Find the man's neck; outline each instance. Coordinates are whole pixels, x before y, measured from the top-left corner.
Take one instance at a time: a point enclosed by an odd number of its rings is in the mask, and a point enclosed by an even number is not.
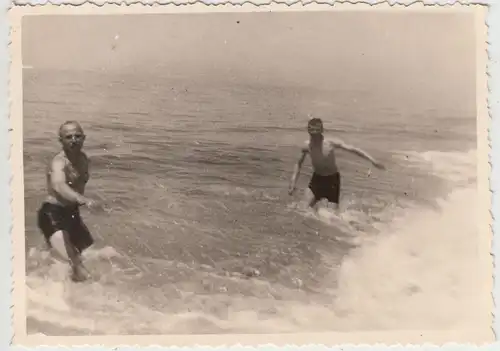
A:
[[[81,152],[79,149],[78,151],[74,150],[69,150],[65,149],[63,150],[67,159],[72,163],[76,162],[79,158],[81,154]]]
[[[321,135],[317,137],[310,137],[310,143],[313,145],[322,145],[323,139],[324,139],[323,135]]]

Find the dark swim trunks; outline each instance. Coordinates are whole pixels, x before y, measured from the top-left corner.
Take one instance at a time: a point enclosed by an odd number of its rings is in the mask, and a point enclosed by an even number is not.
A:
[[[94,241],[87,227],[83,222],[78,208],[72,209],[48,203],[43,203],[41,207],[38,211],[38,226],[42,232],[48,244],[50,244],[50,238],[56,231],[66,231],[69,235],[71,242],[80,253],[92,245]]]
[[[340,192],[341,178],[338,172],[334,174],[327,176],[322,176],[314,173],[309,184],[309,188],[313,193],[317,201],[319,201],[325,198],[330,202],[334,203],[339,204]]]

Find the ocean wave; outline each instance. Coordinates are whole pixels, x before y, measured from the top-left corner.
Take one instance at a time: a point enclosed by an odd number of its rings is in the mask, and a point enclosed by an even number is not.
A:
[[[476,150],[464,152],[443,152],[403,153],[399,155],[412,162],[424,162],[430,165],[435,174],[450,181],[455,188],[446,196],[438,200],[437,209],[419,206],[412,206],[398,209],[390,223],[377,223],[380,236],[368,238],[344,260],[337,276],[338,282],[336,305],[337,314],[344,316],[341,325],[344,330],[404,329],[437,330],[458,328],[471,330],[490,326],[489,302],[490,294],[487,284],[481,281],[478,220],[480,216],[479,195],[476,185]]]
[[[367,241],[344,261],[338,274],[337,307],[345,317],[343,329],[445,329],[457,327],[475,327],[489,323],[489,316],[484,309],[478,308],[478,304],[488,299],[489,293],[479,279],[478,231],[476,207],[477,197],[477,189],[471,187],[456,190],[445,199],[439,201],[439,210],[416,208],[408,209],[388,225],[384,224],[379,229],[384,233],[375,240]]]
[[[395,154],[396,158],[418,164],[425,164],[431,167],[432,172],[437,176],[441,177],[454,183],[467,184],[472,184],[476,181],[477,169],[477,149],[472,149],[465,152],[425,151],[426,152],[406,151],[400,151]]]
[[[338,271],[332,270],[332,277],[324,277],[324,291],[330,295],[320,303],[310,298],[298,285],[296,290],[276,286],[268,282],[237,277],[219,278],[221,286],[228,287],[232,284],[252,290],[264,289],[259,297],[230,294],[222,290],[218,293],[197,294],[178,284],[179,294],[174,298],[161,289],[144,289],[148,299],[167,299],[164,307],[154,307],[145,303],[143,299],[127,290],[126,281],[108,269],[113,278],[77,286],[59,279],[66,268],[58,264],[53,265],[51,272],[43,277],[32,273],[28,278],[29,318],[78,331],[83,334],[172,333],[180,334],[244,332],[267,333],[318,331],[401,330],[438,330],[453,329],[470,330],[489,325],[489,310],[481,308],[481,303],[487,303],[489,292],[480,280],[475,203],[478,199],[476,188],[462,188],[455,191],[445,199],[439,200],[439,212],[428,208],[407,208],[390,223],[381,223],[379,228],[384,234],[366,241],[343,261]],[[108,247],[88,255],[88,260],[105,262],[110,256],[119,257]],[[198,280],[205,284],[214,284],[214,276],[201,270],[190,278],[191,284]],[[278,298],[270,293],[280,288],[282,296]],[[324,264],[336,264],[328,262],[328,255],[323,255]]]
[[[67,280],[67,265],[49,259],[43,251],[31,251],[29,261],[39,261],[38,266],[29,272],[27,278],[28,317],[38,322],[38,329],[33,327],[33,332],[45,332],[39,324],[47,323],[60,327],[68,333],[95,334],[247,333],[327,331],[358,331],[362,329],[422,329],[475,328],[490,321],[477,303],[488,298],[489,293],[478,279],[477,221],[476,204],[478,200],[477,189],[468,182],[475,179],[475,151],[466,153],[427,152],[398,154],[407,161],[425,163],[438,175],[459,186],[444,198],[438,200],[437,209],[407,203],[385,208],[379,213],[368,213],[361,210],[362,200],[349,198],[342,214],[336,218],[327,208],[320,210],[319,219],[333,228],[343,227],[347,237],[359,247],[340,262],[337,257],[326,252],[321,253],[321,266],[330,273],[319,277],[321,293],[315,294],[299,271],[291,267],[277,267],[296,284],[292,287],[254,275],[222,273],[215,268],[196,265],[183,265],[164,259],[154,260],[129,256],[110,247],[89,250],[86,254],[86,261],[98,275],[93,281],[82,284],[73,284]],[[250,195],[243,189],[217,189],[212,190],[234,191],[244,196]],[[376,229],[377,235],[369,235],[368,226]],[[363,201],[376,201],[372,198]]]

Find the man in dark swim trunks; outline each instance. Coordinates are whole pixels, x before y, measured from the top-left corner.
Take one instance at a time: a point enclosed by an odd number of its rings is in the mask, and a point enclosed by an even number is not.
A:
[[[309,184],[308,199],[307,200],[309,207],[315,208],[316,204],[323,199],[327,199],[329,203],[333,203],[338,210],[340,195],[341,177],[336,163],[335,148],[339,148],[348,151],[368,160],[377,168],[384,169],[385,167],[368,154],[362,150],[346,144],[342,140],[330,138],[325,140],[323,133],[324,132],[322,119],[316,118],[312,118],[308,123],[308,131],[310,138],[305,142],[305,146],[301,149],[301,153],[298,161],[294,168],[289,190],[290,195],[294,194],[298,177],[303,163],[307,155],[310,155],[314,172]]]
[[[61,125],[59,132],[59,140],[62,146],[62,151],[53,158],[46,173],[48,195],[38,211],[38,225],[44,236],[49,247],[65,260],[69,261],[72,269],[72,281],[82,281],[87,279],[81,259],[81,253],[93,244],[93,238],[80,216],[79,206],[86,206],[90,208],[97,206],[97,202],[84,196],[85,186],[89,179],[89,161],[86,155],[82,150],[85,139],[85,135],[80,125],[74,121],[68,121]]]

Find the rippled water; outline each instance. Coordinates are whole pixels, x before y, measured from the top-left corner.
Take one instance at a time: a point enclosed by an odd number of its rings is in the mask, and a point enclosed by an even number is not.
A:
[[[306,317],[305,310],[314,306],[324,315],[335,315],[336,275],[343,259],[357,244],[355,238],[381,235],[381,226],[388,224],[404,209],[416,207],[436,208],[436,199],[445,195],[455,186],[475,182],[475,174],[450,181],[453,173],[438,177],[430,163],[420,162],[409,156],[430,151],[449,152],[459,158],[475,146],[475,118],[470,112],[445,110],[435,107],[408,112],[403,102],[380,102],[376,92],[338,90],[337,94],[308,88],[245,84],[221,81],[209,86],[181,77],[114,75],[91,72],[69,72],[26,70],[24,80],[24,149],[29,330],[47,333],[77,334],[259,332],[331,329],[336,325],[319,325],[317,320]],[[105,200],[110,213],[82,213],[96,240],[96,246],[88,252],[88,266],[96,275],[95,281],[77,286],[65,281],[66,267],[51,261],[40,248],[42,241],[35,222],[36,211],[44,197],[44,167],[57,150],[56,129],[66,119],[80,120],[88,136],[85,148],[93,160],[88,195]],[[339,152],[339,164],[343,179],[342,200],[343,216],[337,220],[324,209],[318,218],[298,207],[303,192],[291,197],[287,193],[288,181],[301,144],[307,137],[304,126],[309,116],[297,114],[298,104],[311,115],[323,118],[328,133],[365,149],[388,166],[386,172],[371,168],[369,163]],[[299,182],[301,190],[307,186],[310,170],[308,162]],[[449,170],[454,159],[447,158],[439,162]]]

